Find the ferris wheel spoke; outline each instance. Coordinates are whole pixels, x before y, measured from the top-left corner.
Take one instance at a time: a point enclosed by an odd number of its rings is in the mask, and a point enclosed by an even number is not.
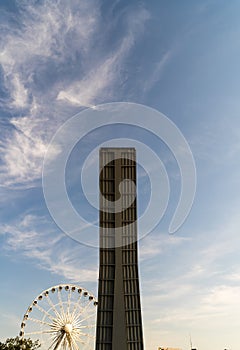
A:
[[[84,308],[82,314],[83,314],[88,311],[89,308],[92,304],[93,303],[92,300],[89,300],[85,307]]]
[[[60,318],[61,318],[61,316],[53,303],[49,295],[46,295],[46,299],[49,305],[53,310],[56,316]]]
[[[76,339],[73,339],[73,343],[75,350],[79,350],[79,348],[75,340]],[[84,343],[83,342],[83,344],[84,344]]]
[[[67,315],[71,314],[70,313],[70,308],[71,294],[71,287],[68,292],[67,305]]]
[[[89,325],[79,326],[78,329],[92,329],[96,327],[95,324],[93,325]]]
[[[80,301],[82,297],[82,293],[80,292],[74,307],[72,313],[73,314],[75,314],[75,312],[79,306]]]
[[[38,335],[50,333],[52,333],[54,332],[50,330],[48,331],[37,331],[29,332],[25,333],[25,336],[37,335],[38,333]]]
[[[64,316],[65,311],[64,313],[64,311],[62,299],[61,295],[61,291],[59,288],[57,294],[58,296],[59,304],[62,316]]]
[[[82,336],[83,338],[83,336],[90,339],[95,339],[95,336],[90,334],[81,332],[82,333],[79,333],[76,337],[78,336],[80,340]]]
[[[51,328],[52,324],[41,320],[30,317],[28,317],[28,320],[32,321],[32,322],[41,324],[46,326],[50,326]]]
[[[72,346],[73,350],[76,349],[74,350],[79,350],[79,349],[75,341],[73,339],[73,348]]]
[[[33,305],[40,311],[45,314],[48,318],[54,321],[55,320],[53,316],[54,315],[52,315],[47,311],[41,307],[37,304]]]
[[[65,336],[65,333],[61,333],[60,335],[56,336],[54,341],[53,342],[50,346],[48,350],[50,350],[53,346],[53,350],[57,350],[60,346]]]
[[[72,322],[76,325],[79,325],[79,320],[80,316],[78,315],[71,315]]]
[[[93,343],[93,341],[94,339],[84,337],[86,338],[83,338],[83,336],[77,335],[79,336],[75,336],[74,339],[76,343],[84,344],[87,345],[85,344]]]
[[[62,347],[63,345],[63,350],[67,350],[67,344],[65,340],[64,340],[63,344]]]
[[[52,340],[52,342],[48,349],[49,350],[51,350],[53,347],[55,343],[56,345],[57,339],[58,339],[56,335],[55,335]]]
[[[64,324],[64,320],[61,318],[57,319],[59,318],[57,318],[53,320],[52,327],[60,329],[63,325]]]
[[[73,343],[74,339],[73,338],[69,333],[67,336],[66,334],[66,343],[68,343],[70,350],[74,350]]]
[[[78,298],[78,302],[76,306],[77,307],[78,306],[79,307],[80,306],[80,302],[85,298],[84,295],[84,293],[81,293],[79,300]],[[89,306],[92,302],[92,300],[89,300],[87,304],[86,303],[85,307]]]
[[[95,315],[95,313],[93,313],[84,318],[79,320],[79,322],[80,324],[85,321],[89,319],[90,318],[94,317]]]
[[[81,337],[77,337],[79,338],[76,338],[75,342],[76,344],[76,341],[81,344],[85,344],[85,342]]]
[[[80,311],[79,315],[84,314],[88,309],[92,303],[92,300],[89,300],[86,306]],[[73,317],[75,317],[76,313],[75,311],[73,314]]]
[[[86,347],[84,348],[88,347],[86,348],[92,350],[93,346],[91,346],[88,342],[87,344],[85,340],[84,342],[81,338],[77,340],[77,342],[80,344],[82,344]],[[79,350],[78,344],[77,347]],[[76,344],[76,340],[75,342]]]

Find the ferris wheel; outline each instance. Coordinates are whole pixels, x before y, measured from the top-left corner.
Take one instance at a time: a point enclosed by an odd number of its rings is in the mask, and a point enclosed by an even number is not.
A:
[[[94,349],[94,345],[96,324],[96,312],[97,300],[86,289],[72,284],[61,284],[45,290],[36,297],[30,305],[24,315],[21,325],[20,338],[31,338],[33,341],[39,339],[42,350],[77,350]]]

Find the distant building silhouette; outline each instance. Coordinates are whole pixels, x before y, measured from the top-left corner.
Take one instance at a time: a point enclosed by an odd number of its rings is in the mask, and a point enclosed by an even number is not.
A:
[[[179,348],[175,348],[169,347],[165,348],[167,347],[158,347],[158,350],[182,350]],[[195,349],[190,349],[193,350]]]
[[[136,153],[134,148],[100,148],[100,155],[100,258],[98,296],[97,327],[96,334],[96,350],[143,350],[143,337],[138,269],[137,232],[136,187],[131,185],[129,181],[121,182],[129,178],[136,185]],[[119,204],[127,209],[119,211],[117,207]],[[122,182],[122,193],[119,192],[119,186]],[[129,202],[131,205],[124,205]]]

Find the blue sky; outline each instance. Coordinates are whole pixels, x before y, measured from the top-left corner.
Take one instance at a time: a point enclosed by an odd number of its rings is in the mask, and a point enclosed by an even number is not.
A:
[[[239,348],[240,305],[239,170],[240,134],[240,70],[239,66],[240,46],[239,1],[161,1],[84,1],[1,1],[0,8],[1,35],[0,56],[0,105],[1,109],[0,130],[0,209],[1,274],[0,303],[0,340],[19,333],[21,319],[28,305],[40,291],[55,284],[66,282],[78,283],[97,294],[98,250],[78,244],[63,233],[54,222],[49,213],[44,199],[41,182],[43,159],[49,143],[57,129],[72,116],[85,109],[103,103],[119,101],[134,102],[157,109],[173,121],[188,141],[196,163],[197,177],[197,191],[191,212],[184,224],[174,235],[168,235],[168,226],[177,203],[179,192],[179,170],[170,152],[152,135],[123,126],[101,128],[89,135],[74,151],[70,158],[67,181],[71,199],[78,210],[90,215],[91,220],[96,219],[96,211],[89,214],[87,204],[79,205],[80,200],[78,176],[81,170],[81,162],[77,163],[77,157],[84,157],[102,142],[107,141],[110,133],[114,137],[137,138],[158,152],[169,175],[171,190],[170,201],[164,217],[157,227],[139,243],[144,332],[146,349],[155,349],[159,346],[179,347],[185,350],[189,348],[189,332],[197,349],[228,348],[233,350]],[[145,177],[146,193],[138,193],[139,208],[148,198],[149,181]]]

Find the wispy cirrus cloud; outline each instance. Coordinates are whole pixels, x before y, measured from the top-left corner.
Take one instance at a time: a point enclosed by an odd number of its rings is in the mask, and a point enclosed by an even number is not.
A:
[[[159,314],[160,318],[152,317],[152,324],[161,324],[164,328],[164,324],[172,323],[173,324],[181,322],[187,327],[187,325],[193,325],[198,323],[199,319],[205,320],[207,327],[211,326],[211,324],[218,324],[218,326],[224,325],[226,318],[230,320],[234,319],[238,316],[240,308],[239,290],[239,286],[220,285],[208,289],[206,288],[201,291],[201,293],[197,293],[197,297],[192,297],[193,287],[189,286],[175,286],[175,295],[180,296],[182,292],[189,292],[189,299],[181,300],[178,304],[168,308],[164,307],[164,301],[168,300],[163,297],[160,299],[156,297],[153,297],[152,304],[161,304],[161,311]],[[159,312],[157,309],[155,313]],[[172,297],[173,293],[171,293]]]
[[[88,256],[86,256],[86,248],[68,238],[63,234],[58,232],[54,229],[50,230],[50,223],[46,221],[47,220],[34,215],[28,214],[13,223],[1,225],[1,232],[5,238],[4,251],[14,251],[16,254],[21,255],[33,260],[40,268],[50,271],[52,273],[65,278],[66,280],[75,282],[79,280],[81,274],[81,281],[95,282],[97,279],[97,271],[96,264],[89,265],[90,262],[86,263]],[[96,253],[94,249],[92,254]],[[82,269],[78,267],[82,265]]]
[[[124,61],[142,30],[149,16],[148,12],[142,7],[137,7],[128,13],[124,18],[126,24],[125,29],[121,34],[116,45],[110,45],[107,40],[107,32],[111,32],[113,24],[111,20],[105,25],[99,0],[92,0],[87,2],[74,0],[53,2],[46,0],[39,3],[17,2],[17,18],[6,17],[6,22],[3,21],[1,29],[6,33],[0,47],[0,61],[2,73],[2,83],[5,93],[0,100],[2,110],[8,117],[8,132],[1,135],[1,151],[0,176],[1,184],[5,186],[32,186],[41,174],[42,161],[47,145],[57,128],[80,108],[111,100],[115,93],[116,87],[121,85],[121,67]],[[105,32],[104,38],[100,32]]]
[[[155,233],[154,235],[150,234],[146,237],[140,241],[140,260],[143,261],[147,259],[155,257],[162,254],[165,251],[171,247],[181,246],[183,244],[187,241],[192,240],[188,237],[184,237],[182,236],[163,234]]]
[[[174,250],[174,256],[167,253],[171,249],[171,245],[164,245],[164,238],[161,246],[156,239],[148,240],[148,260],[142,268],[143,281],[142,279],[143,296],[148,295],[143,301],[144,316],[145,322],[150,325],[152,334],[159,335],[159,328],[163,331],[172,328],[179,330],[179,324],[181,330],[193,330],[201,327],[205,332],[216,328],[226,330],[226,323],[232,326],[238,321],[240,309],[239,288],[239,266],[238,262],[239,250],[239,214],[233,211],[227,218],[222,218],[216,227],[206,233],[196,232],[195,236]],[[160,273],[154,269],[155,275],[148,273],[159,255]],[[232,265],[225,263],[231,258]],[[144,253],[144,244],[141,248]]]
[[[17,23],[3,23],[9,28],[1,46],[0,61],[2,70],[4,87],[7,92],[6,98],[1,103],[2,110],[15,116],[9,119],[8,132],[1,136],[2,161],[0,166],[1,174],[1,183],[6,186],[19,185],[32,186],[34,181],[40,177],[41,173],[42,160],[49,140],[57,127],[65,117],[54,101],[60,85],[64,84],[68,78],[68,72],[57,74],[69,63],[77,65],[76,54],[83,56],[86,52],[99,18],[97,2],[91,1],[87,4],[70,1],[66,7],[61,1],[56,4],[49,1],[45,1],[37,6],[30,3],[18,3],[19,18]]]
[[[62,100],[74,105],[79,106],[85,106],[92,107],[94,102],[94,101],[98,100],[100,91],[106,94],[105,90],[112,84],[118,75],[117,68],[118,63],[128,51],[132,45],[132,37],[130,36],[123,41],[119,49],[108,57],[101,63],[93,69],[82,79],[73,83],[65,90],[60,91],[57,97],[57,100]]]
[[[9,92],[8,106],[13,109],[32,106],[32,98],[38,96],[38,94],[43,94],[40,84],[44,82],[44,76],[49,70],[49,63],[62,63],[67,59],[71,59],[76,52],[77,48],[73,51],[69,39],[75,40],[79,40],[79,46],[85,48],[93,32],[97,17],[96,4],[89,2],[88,9],[86,5],[76,7],[76,1],[70,1],[68,7],[64,6],[63,2],[53,3],[49,1],[45,1],[37,6],[30,3],[24,3],[18,2],[18,9],[19,15],[17,25],[13,23],[8,23],[8,32],[2,45],[1,56],[1,65],[3,72],[5,87]],[[80,16],[79,20],[77,23],[77,16]]]
[[[171,60],[171,59],[174,54],[174,50],[172,49],[167,50],[162,56],[159,61],[154,64],[154,68],[153,71],[146,80],[144,84],[144,91],[146,92],[153,88],[155,84],[159,81],[163,72],[167,65]]]
[[[11,121],[12,131],[5,135],[3,140],[0,140],[0,147],[2,155],[1,159],[2,163],[0,166],[0,172],[1,184],[5,186],[24,186],[31,187],[34,181],[39,178],[39,174],[41,174],[41,164],[47,145],[38,128],[41,128],[42,121],[40,119],[26,116],[21,118],[12,118]]]

